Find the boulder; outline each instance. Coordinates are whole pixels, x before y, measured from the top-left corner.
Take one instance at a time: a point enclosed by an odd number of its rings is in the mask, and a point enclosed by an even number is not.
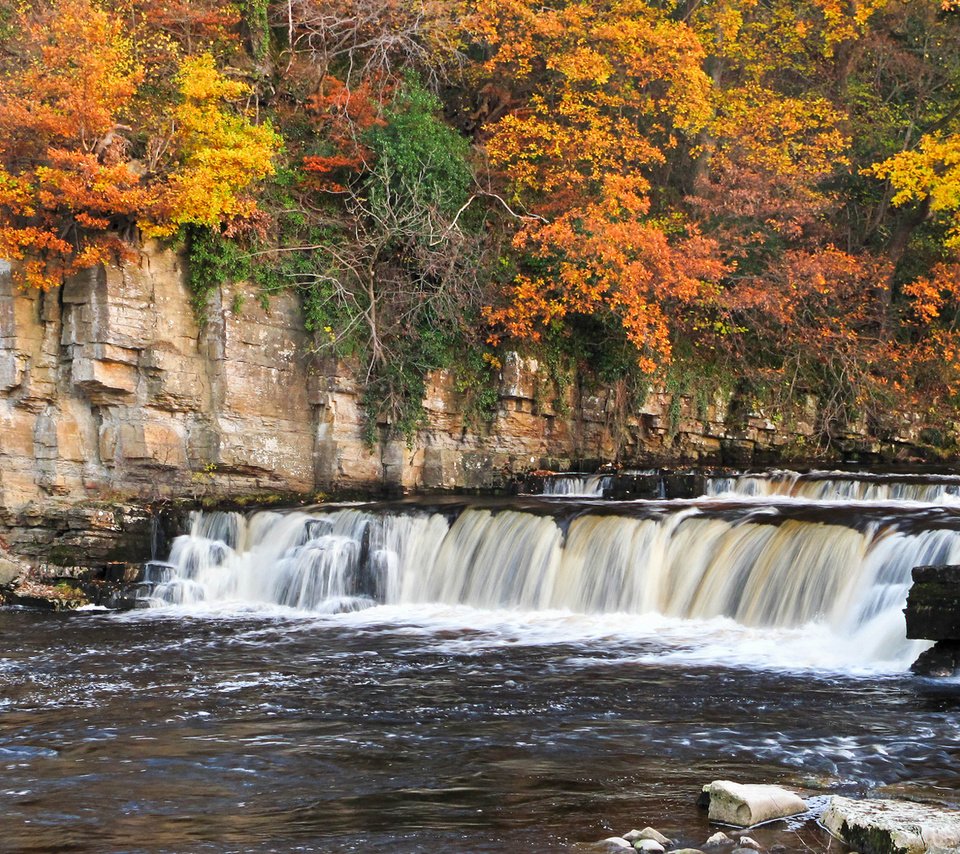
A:
[[[822,824],[835,837],[863,854],[936,854],[941,851],[960,852],[960,812],[908,801],[892,800],[857,800],[833,795],[821,819]]]
[[[724,832],[717,832],[708,838],[705,842],[703,848],[713,848],[730,845],[732,844],[732,840]]]
[[[793,793],[774,785],[750,784],[740,784],[729,781],[715,781],[704,788],[704,793],[709,796],[709,809],[708,816],[711,821],[738,826],[745,827],[805,812],[808,808],[803,799]]]
[[[601,841],[598,845],[601,846],[605,846],[607,850],[624,849],[631,850],[633,847],[630,842],[621,837],[611,837]]]
[[[923,651],[911,666],[911,671],[920,676],[938,678],[951,677],[960,671],[960,641],[954,640],[939,640],[930,649]]]
[[[671,840],[654,828],[648,826],[639,831],[630,831],[637,834],[631,841],[635,843],[638,840],[653,840],[659,843],[663,846],[670,846]]]
[[[951,676],[960,669],[960,566],[950,565],[916,566],[912,572],[913,584],[909,592],[905,612],[907,638],[937,641],[935,645],[921,654],[910,669],[919,676],[942,677]]]
[[[912,570],[913,583],[909,592],[905,612],[907,637],[915,639],[942,640],[960,640],[960,566],[950,565],[918,566]]]
[[[24,573],[25,567],[20,563],[13,560],[0,556],[0,587],[10,586]]]
[[[746,835],[741,835],[737,841],[739,846],[743,848],[753,849],[759,851],[763,850],[762,845],[751,837]]]
[[[636,851],[641,852],[646,852],[646,854],[662,854],[666,850],[664,845],[654,839],[643,838],[636,841],[633,846]]]

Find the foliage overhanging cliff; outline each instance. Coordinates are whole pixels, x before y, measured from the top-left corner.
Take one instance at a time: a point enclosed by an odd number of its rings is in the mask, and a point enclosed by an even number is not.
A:
[[[17,260],[22,286],[47,289],[80,270],[133,253],[143,235],[184,245],[198,312],[220,281],[248,281],[254,298],[295,289],[319,348],[355,358],[365,374],[371,425],[386,417],[408,435],[417,427],[426,372],[452,365],[478,419],[485,415],[501,343],[536,351],[561,379],[575,365],[640,395],[653,377],[688,394],[727,386],[783,406],[811,392],[821,400],[822,429],[864,417],[879,431],[904,408],[951,413],[960,389],[960,12],[951,0],[721,0],[655,3],[638,0],[293,0],[46,0],[34,3],[0,0],[0,255]]]

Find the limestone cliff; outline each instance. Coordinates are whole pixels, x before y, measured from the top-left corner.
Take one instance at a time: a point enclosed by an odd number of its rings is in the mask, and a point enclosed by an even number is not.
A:
[[[154,248],[134,263],[95,270],[47,293],[15,290],[8,267],[0,268],[0,526],[10,550],[30,558],[65,563],[107,560],[127,549],[126,532],[143,529],[146,503],[157,498],[315,491],[484,488],[503,487],[517,475],[537,468],[564,468],[587,461],[644,464],[678,461],[740,464],[775,461],[785,449],[801,449],[813,434],[815,400],[786,427],[750,410],[731,418],[726,399],[699,405],[654,390],[637,410],[629,411],[614,389],[568,389],[559,401],[536,361],[508,353],[501,374],[499,409],[493,422],[476,429],[467,425],[453,376],[443,371],[430,377],[425,405],[429,423],[412,447],[393,439],[371,449],[362,441],[361,391],[347,366],[316,358],[295,295],[273,296],[267,311],[252,299],[242,303],[229,288],[216,295],[202,329],[193,314],[179,256]]]

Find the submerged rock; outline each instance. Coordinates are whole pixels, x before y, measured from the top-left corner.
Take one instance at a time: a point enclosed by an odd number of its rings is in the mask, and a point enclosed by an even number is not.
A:
[[[923,652],[911,666],[911,671],[920,676],[941,678],[954,676],[960,669],[960,641],[952,640],[940,640],[931,648]]]
[[[740,784],[729,781],[716,781],[704,787],[704,791],[709,797],[709,819],[716,822],[745,827],[776,819],[790,816],[805,812],[807,808],[805,801],[794,793],[773,785],[751,784]]]
[[[960,851],[960,812],[908,801],[886,800],[857,800],[835,796],[830,801],[820,821],[832,835],[863,854],[935,854]]]

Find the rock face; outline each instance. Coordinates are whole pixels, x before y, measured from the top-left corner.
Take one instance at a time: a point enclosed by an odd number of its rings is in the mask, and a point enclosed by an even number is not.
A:
[[[913,802],[872,800],[860,801],[834,796],[830,801],[821,819],[822,824],[836,837],[862,854],[935,854],[960,851],[960,812],[941,809]]]
[[[92,270],[49,293],[15,290],[8,265],[0,268],[0,531],[13,553],[58,564],[107,560],[125,551],[150,528],[141,503],[165,496],[201,496],[214,490],[225,493],[314,489],[316,409],[308,399],[306,340],[295,299],[279,299],[269,313],[253,307],[240,316],[216,303],[207,328],[197,327],[177,254],[155,251],[142,255],[140,263]]]
[[[709,808],[708,817],[710,821],[744,827],[805,812],[807,807],[803,799],[795,794],[774,785],[740,784],[728,781],[716,781],[704,787],[704,791],[709,797]]]
[[[150,245],[137,262],[87,271],[54,292],[18,291],[12,284],[9,267],[0,262],[0,532],[11,551],[37,562],[131,559],[129,534],[150,528],[143,504],[157,499],[344,490],[387,492],[408,489],[485,489],[506,487],[520,475],[536,469],[561,469],[616,460],[628,466],[652,462],[761,463],[780,459],[808,441],[817,415],[814,398],[779,424],[764,415],[723,398],[703,402],[653,389],[642,404],[628,407],[621,390],[571,385],[560,392],[538,361],[507,353],[501,370],[498,407],[492,422],[478,426],[468,420],[454,375],[443,370],[429,376],[424,404],[428,423],[411,448],[402,440],[386,440],[371,448],[363,442],[362,390],[349,364],[317,359],[295,294],[272,296],[268,310],[242,297],[248,287],[225,287],[215,294],[202,326],[192,312],[180,256]]]
[[[913,584],[909,592],[905,613],[908,638],[932,640],[937,642],[933,648],[923,653],[912,666],[913,672],[928,676],[950,676],[960,668],[960,566],[941,565],[937,566],[920,566],[913,569]]]

